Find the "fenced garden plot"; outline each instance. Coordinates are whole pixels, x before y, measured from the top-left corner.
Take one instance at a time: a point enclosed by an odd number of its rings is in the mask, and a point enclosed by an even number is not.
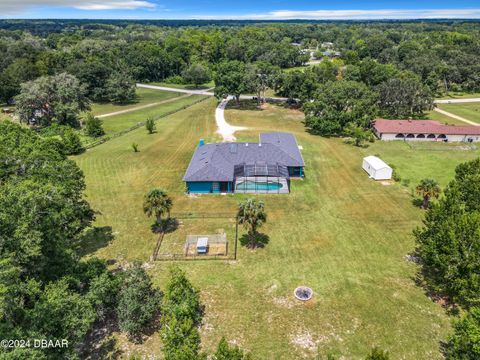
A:
[[[234,243],[236,234],[236,225],[235,218],[220,214],[199,214],[195,215],[191,214],[179,214],[174,215],[178,225],[175,230],[164,234],[161,245],[155,260],[190,260],[213,259],[228,259],[233,258]],[[207,252],[203,253],[197,252],[197,243],[199,238],[208,238]]]
[[[184,254],[186,257],[207,256],[227,256],[228,252],[228,243],[226,233],[221,234],[201,235],[187,235],[185,243],[185,249]],[[205,253],[199,253],[198,245],[201,240],[206,238]]]

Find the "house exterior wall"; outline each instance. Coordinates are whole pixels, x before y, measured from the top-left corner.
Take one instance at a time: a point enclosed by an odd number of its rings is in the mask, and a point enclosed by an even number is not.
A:
[[[230,182],[225,182],[222,187],[222,182],[187,182],[188,193],[204,194],[209,193],[214,193],[229,192],[233,192],[233,184]],[[221,191],[223,187],[224,191]]]
[[[211,193],[212,189],[212,182],[187,182],[187,186],[189,194],[190,193]]]
[[[381,140],[388,141],[400,140],[413,141],[443,141],[444,139],[437,137],[441,134],[434,134],[437,138],[427,138],[428,134],[424,134],[426,138],[396,138],[397,134],[383,133],[377,135]],[[480,141],[480,136],[474,135],[475,136],[467,135],[446,135],[446,139],[450,142],[469,142],[470,138],[472,142],[476,142]],[[408,134],[404,134],[405,136]]]
[[[300,178],[305,176],[304,172],[304,168],[302,167],[288,167],[289,176],[292,177],[296,177]]]

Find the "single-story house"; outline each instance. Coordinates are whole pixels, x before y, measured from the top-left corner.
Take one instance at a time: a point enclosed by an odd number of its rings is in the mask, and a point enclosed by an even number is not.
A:
[[[379,158],[375,156],[368,156],[363,159],[362,167],[369,175],[369,177],[375,180],[387,180],[391,179],[393,171],[391,167],[387,165],[384,161]]]
[[[290,178],[304,178],[304,162],[299,147],[295,138],[292,134],[283,132],[261,133],[258,143],[218,143],[206,144],[201,140],[195,151],[183,179],[186,184],[188,193],[206,193],[290,193]]]
[[[480,126],[462,126],[441,124],[440,122],[431,120],[393,120],[377,119],[372,122],[373,129],[379,139],[388,141],[393,140],[422,141],[440,141],[463,142],[475,142],[480,141]]]

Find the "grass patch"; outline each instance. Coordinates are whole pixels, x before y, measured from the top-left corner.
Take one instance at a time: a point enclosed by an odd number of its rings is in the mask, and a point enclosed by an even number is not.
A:
[[[441,109],[451,113],[462,117],[473,122],[480,123],[480,102],[475,102],[471,103],[466,103],[444,104],[436,104]]]
[[[92,104],[92,113],[97,116],[123,110],[134,108],[140,106],[158,102],[177,97],[181,96],[182,94],[171,92],[156,90],[152,89],[138,88],[136,89],[137,99],[130,103],[121,105],[109,103],[96,103]]]
[[[361,168],[361,161],[366,152],[379,153],[388,161],[396,162],[401,175],[419,176],[422,165],[425,174],[446,173],[439,181],[445,183],[455,165],[464,160],[467,153],[453,151],[438,167],[427,153],[409,150],[403,143],[376,143],[366,150],[347,145],[340,139],[328,139],[307,134],[302,123],[303,115],[298,111],[268,104],[262,110],[226,109],[226,117],[231,124],[250,128],[237,134],[239,141],[255,141],[261,131],[289,131],[296,135],[307,166],[305,180],[292,181],[292,193],[286,196],[258,195],[266,204],[268,223],[259,230],[270,237],[265,248],[253,251],[239,246],[239,261],[192,261],[179,263],[199,290],[206,307],[202,339],[202,347],[211,353],[222,336],[235,341],[259,359],[291,359],[312,358],[317,354],[302,340],[308,337],[323,354],[329,351],[340,353],[346,358],[363,358],[374,345],[387,349],[397,358],[420,359],[440,359],[439,344],[449,331],[449,320],[442,308],[428,299],[414,281],[417,267],[403,258],[415,247],[410,231],[420,223],[423,212],[412,206],[409,193],[400,185],[384,186],[369,179]],[[218,140],[214,118],[216,102],[212,98],[168,117],[157,124],[157,133],[150,135],[140,128],[74,158],[86,175],[88,200],[99,213],[96,224],[100,228],[111,226],[114,238],[97,246],[87,244],[99,257],[118,261],[139,259],[148,260],[158,237],[149,230],[153,220],[146,218],[142,211],[143,194],[152,187],[164,187],[174,199],[174,212],[206,214],[232,214],[245,195],[187,197],[182,178],[199,139]],[[182,220],[185,227],[167,235],[165,246],[182,246],[186,232],[207,233],[222,227],[231,241],[233,224],[227,219]],[[147,355],[159,355],[162,347],[157,333],[140,346],[129,344],[125,338],[118,336],[121,347]],[[166,262],[156,262],[149,269],[157,286],[163,287],[168,275]],[[313,288],[314,298],[306,304],[295,301],[293,291],[299,284]],[[130,148],[132,141],[140,144],[140,153],[134,153]],[[415,160],[421,162],[414,168],[409,167]],[[402,155],[410,160],[400,162]]]
[[[79,131],[79,135],[83,144],[88,145],[94,143],[103,139],[107,139],[114,135],[120,135],[124,132],[137,126],[146,121],[150,117],[156,120],[161,118],[173,112],[180,110],[206,98],[205,96],[197,95],[184,95],[176,100],[156,105],[150,107],[108,117],[102,118],[105,135],[99,138],[92,138],[85,135],[83,131]]]
[[[437,99],[452,99],[471,98],[476,98],[480,97],[480,93],[472,93],[456,92],[452,92],[448,94],[450,95],[440,97],[440,98]]]
[[[140,122],[144,122],[149,117],[155,118],[167,113],[191,104],[204,97],[199,95],[191,95],[193,96],[183,97],[177,101],[153,106],[149,108],[109,117],[103,118],[103,126],[107,135],[115,133],[135,125]]]
[[[432,111],[427,112],[425,119],[426,117],[426,119],[439,121],[441,123],[451,125],[459,125],[461,126],[470,125],[466,123],[457,119],[450,117],[438,112],[432,110]]]
[[[378,155],[387,163],[395,166],[402,179],[406,179],[410,182],[409,186],[413,189],[423,178],[433,178],[437,180],[443,188],[454,176],[455,167],[462,162],[475,159],[480,156],[480,150],[478,150],[476,145],[470,145],[463,143],[447,143],[419,142],[412,143],[400,141],[377,141],[367,148],[361,150],[365,156],[370,155]]]

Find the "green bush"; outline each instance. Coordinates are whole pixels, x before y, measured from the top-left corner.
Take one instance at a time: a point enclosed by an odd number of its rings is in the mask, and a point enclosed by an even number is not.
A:
[[[135,264],[134,266],[126,271],[124,275],[123,283],[120,290],[117,311],[118,321],[120,329],[131,337],[137,338],[153,320],[160,310],[161,294],[158,290],[154,289],[150,278],[139,264]]]
[[[454,323],[454,334],[451,336],[447,345],[446,354],[446,359],[451,360],[455,360],[459,359],[466,360],[475,360],[480,359],[480,308],[472,308],[470,312]]]
[[[102,126],[103,124],[102,120],[96,117],[91,113],[88,113],[85,118],[84,127],[85,133],[87,136],[94,137],[99,137],[105,134],[105,133]]]

